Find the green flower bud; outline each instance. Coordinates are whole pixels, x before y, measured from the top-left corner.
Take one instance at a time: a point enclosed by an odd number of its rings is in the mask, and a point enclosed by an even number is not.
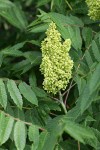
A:
[[[100,0],[86,0],[87,5],[89,9],[88,14],[92,20],[93,18],[94,22],[96,20],[100,20]]]
[[[71,41],[70,39],[66,39],[62,44],[61,41],[61,35],[56,28],[56,27],[55,23],[52,22],[49,26],[49,27],[46,32],[47,37],[43,40],[41,44],[42,56],[42,62],[40,66],[41,73],[44,75],[44,80],[43,85],[45,90],[47,90],[47,92],[55,94],[61,90],[65,90],[66,87],[69,82],[70,78],[71,80],[72,75],[73,61],[72,61],[70,56],[69,55],[69,51],[71,47]]]

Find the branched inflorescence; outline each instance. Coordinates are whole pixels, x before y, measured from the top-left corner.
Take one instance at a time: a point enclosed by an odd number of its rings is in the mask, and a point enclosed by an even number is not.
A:
[[[47,37],[43,40],[41,44],[42,56],[42,62],[40,67],[41,69],[41,71],[44,76],[44,80],[43,85],[45,90],[47,90],[47,92],[55,94],[61,90],[62,89],[63,91],[66,87],[69,81],[70,78],[71,80],[72,75],[73,61],[72,61],[70,56],[69,55],[69,51],[71,47],[71,41],[70,39],[66,39],[63,43],[62,45],[61,40],[61,36],[56,27],[55,23],[52,22],[49,26],[49,27],[46,32]]]
[[[86,0],[87,5],[89,9],[88,15],[89,15],[91,19],[96,20],[100,20],[100,0]]]

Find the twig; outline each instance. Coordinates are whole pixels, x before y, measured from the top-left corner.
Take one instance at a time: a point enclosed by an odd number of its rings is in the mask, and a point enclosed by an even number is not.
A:
[[[74,78],[80,66],[80,63],[78,64],[76,71],[75,71],[75,74],[74,74],[73,78],[70,84],[70,86],[69,86],[68,90],[63,93],[63,97],[66,94],[66,96],[64,101],[64,103],[66,107],[66,103],[68,98],[68,99],[69,93],[71,89],[74,86],[72,84],[74,80]],[[85,52],[84,55],[81,57],[81,59],[80,59],[81,62],[85,56]],[[92,45],[90,44],[86,50],[86,51],[89,50],[90,46]],[[67,94],[66,94],[67,93]]]
[[[31,126],[32,124],[33,123],[26,122],[22,120],[21,120],[18,118],[16,118],[7,113],[3,112],[5,111],[0,110],[0,112],[1,112],[6,116],[10,117],[17,121],[20,121],[27,125]]]
[[[59,90],[59,101],[63,109],[65,114],[67,114],[67,110],[64,103],[63,102],[63,98],[61,92]]]
[[[51,98],[59,102],[59,99],[55,98],[51,96],[48,96]]]
[[[50,113],[51,115],[56,116],[57,116],[57,115],[51,112]]]
[[[28,122],[18,119],[20,118],[16,118],[7,113],[3,112],[5,111],[0,110],[0,112],[4,114],[5,116],[13,118],[15,121],[20,121],[27,125],[31,126],[33,124]],[[40,130],[44,131],[46,129],[39,127]]]
[[[80,148],[80,142],[78,140],[78,150],[82,150]]]
[[[69,89],[65,91],[62,95],[62,96],[66,96],[64,95],[71,89],[67,88]],[[71,87],[71,88],[75,86],[76,84],[75,82]]]
[[[65,1],[70,9],[71,10],[73,10],[72,7],[67,0],[65,0]]]
[[[24,109],[29,110],[33,109],[34,108],[28,107],[21,107]],[[16,108],[18,106],[11,106],[12,108]]]
[[[66,105],[66,104],[68,97],[70,91],[72,86],[73,80],[73,78],[70,84],[69,88],[64,101],[65,107]]]

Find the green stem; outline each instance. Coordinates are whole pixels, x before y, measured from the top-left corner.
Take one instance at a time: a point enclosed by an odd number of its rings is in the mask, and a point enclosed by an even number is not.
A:
[[[63,102],[63,98],[61,92],[59,90],[59,101],[63,109],[65,114],[67,114],[67,110],[64,103]]]
[[[70,9],[71,10],[73,10],[71,6],[67,0],[65,0],[65,1]]]

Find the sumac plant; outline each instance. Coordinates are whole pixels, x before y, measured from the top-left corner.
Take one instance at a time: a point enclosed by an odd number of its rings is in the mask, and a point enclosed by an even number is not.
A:
[[[0,150],[100,150],[100,0],[36,0],[0,0]]]

